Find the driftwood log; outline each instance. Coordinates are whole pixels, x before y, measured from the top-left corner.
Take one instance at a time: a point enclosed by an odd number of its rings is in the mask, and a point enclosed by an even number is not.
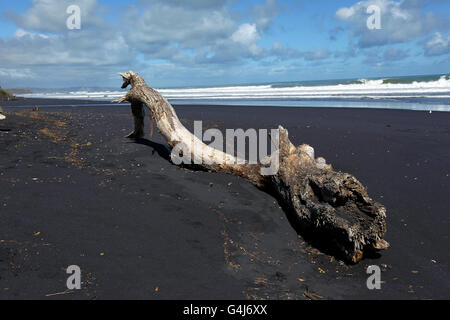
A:
[[[228,154],[208,146],[183,126],[170,103],[154,89],[150,88],[138,74],[131,71],[126,73],[120,73],[123,79],[123,89],[131,84],[131,89],[118,102],[130,101],[139,125],[143,124],[143,115],[137,109],[148,106],[159,131],[172,149],[183,144],[183,152],[188,152],[195,166],[207,171],[228,173],[244,178],[258,187],[275,196],[300,234],[306,239],[322,250],[348,262],[355,263],[362,259],[365,254],[388,248],[389,244],[383,239],[386,232],[386,211],[384,207],[371,199],[363,185],[352,175],[335,171],[321,158],[315,158],[313,148],[307,145],[295,147],[289,139],[287,130],[279,125],[278,131],[279,149],[269,157],[278,157],[279,168],[275,175],[261,175],[262,164],[240,163],[234,155]],[[130,137],[138,138],[143,134],[138,126]]]

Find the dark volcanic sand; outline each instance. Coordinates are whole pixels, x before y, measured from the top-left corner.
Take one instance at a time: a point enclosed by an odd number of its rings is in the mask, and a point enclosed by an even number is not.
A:
[[[387,206],[388,231],[386,238],[392,246],[378,258],[366,259],[354,266],[345,265],[309,246],[298,236],[273,198],[241,179],[227,175],[184,170],[168,163],[164,139],[156,131],[152,141],[144,140],[137,143],[122,137],[131,130],[132,121],[128,105],[104,107],[49,107],[37,112],[4,103],[7,119],[0,124],[0,299],[266,299],[307,299],[303,292],[308,291],[326,299],[450,299],[449,198],[450,113],[376,110],[307,108],[235,107],[180,106],[175,108],[185,124],[191,129],[193,120],[204,120],[203,127],[236,128],[275,128],[279,123],[289,129],[291,139],[295,144],[308,143],[336,169],[354,174],[367,187],[371,197]],[[74,263],[82,268],[82,290],[66,292],[66,268]],[[366,289],[366,267],[372,264],[382,265],[382,290]],[[22,105],[46,104],[39,101],[23,101]]]

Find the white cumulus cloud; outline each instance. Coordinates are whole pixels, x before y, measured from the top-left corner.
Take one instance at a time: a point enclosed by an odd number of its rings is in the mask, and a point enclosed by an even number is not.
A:
[[[428,56],[437,56],[445,54],[450,53],[450,36],[445,37],[439,32],[437,32],[426,42],[425,47],[425,54]]]

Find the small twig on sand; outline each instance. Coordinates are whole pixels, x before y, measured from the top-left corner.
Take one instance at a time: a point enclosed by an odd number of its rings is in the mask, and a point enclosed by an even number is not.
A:
[[[69,290],[69,289],[62,292],[60,292],[49,294],[44,295],[47,297],[48,297],[67,294],[70,293],[74,292],[72,291],[74,290]]]
[[[310,291],[305,290],[304,292],[304,296],[311,300],[319,300],[323,298],[323,297],[320,296],[314,293],[308,292]]]

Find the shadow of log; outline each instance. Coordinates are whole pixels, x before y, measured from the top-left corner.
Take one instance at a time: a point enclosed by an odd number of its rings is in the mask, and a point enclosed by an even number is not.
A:
[[[138,139],[133,140],[134,143],[147,146],[152,148],[152,155],[156,154],[154,153],[156,152],[159,156],[168,161],[171,163],[170,152],[168,148],[164,145],[159,143],[154,142],[150,140],[142,138]]]

